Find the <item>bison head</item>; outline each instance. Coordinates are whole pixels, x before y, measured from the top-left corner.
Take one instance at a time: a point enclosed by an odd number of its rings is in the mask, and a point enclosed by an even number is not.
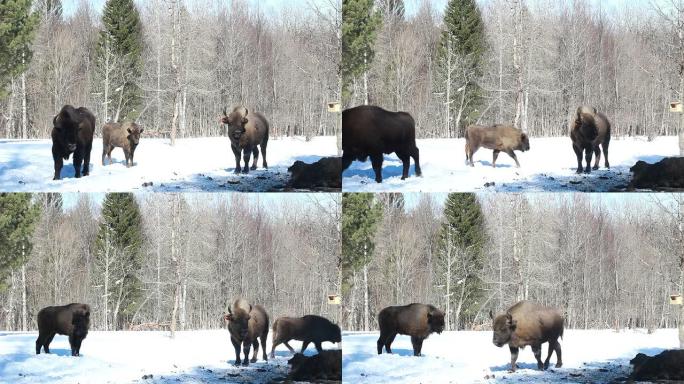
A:
[[[445,316],[444,312],[436,308],[431,308],[427,315],[428,319],[428,323],[431,332],[435,332],[439,334],[443,331],[445,327],[444,316]]]
[[[239,140],[246,130],[245,126],[249,121],[247,117],[248,113],[248,109],[244,107],[237,107],[229,114],[226,113],[225,107],[223,111],[223,116],[221,119],[222,123],[228,126],[228,135],[231,140]]]
[[[577,110],[575,116],[573,129],[579,129],[588,137],[593,137],[598,134],[595,119],[597,112],[595,108],[587,106],[580,106]]]
[[[249,305],[249,311],[239,307],[229,308],[228,310],[228,314],[224,315],[224,319],[228,324],[228,328],[231,334],[238,336],[240,340],[244,340],[248,334],[249,326],[249,321],[251,317],[249,314],[253,306]]]
[[[519,149],[524,152],[530,150],[530,147],[528,135],[525,133],[521,133],[520,138],[520,140]]]
[[[83,310],[78,310],[73,312],[72,316],[73,336],[80,338],[85,338],[88,332],[90,321],[90,306],[84,306]]]
[[[65,105],[62,109],[53,119],[53,128],[57,133],[57,139],[64,148],[71,152],[75,151],[77,147],[78,135],[81,127],[76,118],[76,112],[72,105]]]
[[[516,320],[512,319],[512,315],[509,313],[502,314],[494,317],[492,312],[490,310],[490,316],[493,320],[493,344],[497,346],[497,347],[501,347],[506,344],[510,341],[512,335],[516,328]]]
[[[127,133],[127,138],[131,144],[132,146],[136,146],[139,144],[140,136],[144,129],[137,124],[135,123],[130,123],[126,129]]]
[[[334,336],[331,341],[337,343],[341,343],[341,330],[339,326],[337,324],[333,324],[334,326]]]

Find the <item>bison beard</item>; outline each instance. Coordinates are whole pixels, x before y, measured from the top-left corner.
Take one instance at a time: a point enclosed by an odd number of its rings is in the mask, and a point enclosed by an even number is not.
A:
[[[403,306],[392,306],[384,308],[378,315],[378,322],[380,329],[380,334],[377,344],[377,352],[381,355],[383,346],[387,353],[392,353],[391,349],[391,345],[397,334],[409,335],[413,346],[414,356],[420,356],[423,342],[430,334],[434,332],[441,333],[444,329],[444,312],[431,305],[416,303]]]
[[[342,111],[342,145],[343,149],[342,166],[343,170],[349,167],[354,160],[365,161],[370,157],[375,175],[375,182],[382,183],[382,173],[383,153],[388,154],[394,152],[403,163],[402,180],[408,177],[411,156],[415,163],[415,174],[421,177],[421,170],[419,162],[419,152],[415,140],[415,123],[411,115],[405,112],[391,112],[375,106],[360,106]]]
[[[547,369],[553,352],[556,351],[557,359],[556,367],[562,367],[561,349],[558,338],[563,336],[563,319],[555,309],[545,307],[531,301],[522,301],[509,308],[505,313],[495,316],[490,310],[490,316],[493,320],[493,342],[498,348],[508,343],[511,354],[511,369],[512,373],[517,369],[516,362],[520,348],[531,345],[540,370]],[[541,344],[549,342],[548,355],[543,365],[541,359]]]
[[[76,109],[70,105],[65,105],[53,119],[53,128],[51,133],[52,141],[52,152],[54,163],[54,175],[53,180],[59,180],[61,176],[61,170],[63,166],[63,160],[67,160],[73,152],[73,162],[76,178],[81,178],[81,166],[83,162],[83,176],[89,175],[89,164],[95,124],[95,117],[89,110],[83,107]]]
[[[56,334],[67,335],[70,343],[72,356],[79,356],[82,340],[86,338],[89,329],[90,311],[89,305],[77,303],[73,303],[65,306],[53,306],[44,308],[40,310],[37,316],[37,323],[39,331],[39,335],[36,341],[36,354],[39,354],[42,347],[46,353],[50,353],[49,349],[49,345]]]

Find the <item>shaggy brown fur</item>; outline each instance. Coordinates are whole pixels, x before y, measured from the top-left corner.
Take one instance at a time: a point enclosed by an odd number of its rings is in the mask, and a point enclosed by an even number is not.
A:
[[[230,114],[226,114],[226,109],[224,108],[221,122],[228,127],[228,135],[231,141],[231,148],[234,154],[236,163],[235,173],[249,173],[249,161],[252,154],[254,158],[251,170],[256,170],[259,154],[259,150],[256,146],[261,146],[263,168],[268,168],[266,158],[266,150],[269,137],[269,125],[267,120],[260,112],[251,112],[245,107],[239,106],[234,108]],[[240,165],[240,156],[244,152],[244,169]]]
[[[423,342],[431,333],[435,332],[439,334],[444,330],[444,312],[431,305],[415,303],[403,306],[392,306],[384,308],[378,315],[378,322],[380,329],[380,334],[377,344],[377,353],[381,354],[384,345],[386,353],[392,353],[391,349],[391,345],[397,334],[407,335],[411,336],[411,340],[414,352],[414,356],[420,356]]]
[[[307,315],[299,318],[289,317],[279,317],[273,324],[271,359],[275,357],[275,348],[282,343],[294,354],[294,350],[288,343],[291,339],[302,341],[302,347],[301,352],[304,352],[309,343],[313,343],[319,353],[323,350],[321,344],[326,341],[338,343],[341,342],[341,332],[340,327],[323,317],[314,315]]]
[[[49,346],[55,334],[68,335],[72,356],[79,356],[81,344],[86,337],[88,332],[90,321],[90,306],[86,304],[76,303],[72,303],[64,306],[52,306],[41,309],[37,315],[37,322],[39,333],[36,343],[36,354],[40,354],[41,346],[46,353],[50,353]]]
[[[266,342],[269,329],[268,321],[268,316],[265,310],[262,306],[258,305],[253,306],[243,299],[237,299],[228,310],[228,313],[223,316],[224,321],[228,324],[228,329],[231,336],[231,341],[234,347],[236,356],[235,365],[237,366],[241,364],[240,351],[241,345],[244,353],[244,359],[241,363],[246,366],[250,363],[249,354],[251,347],[255,348],[251,362],[256,362],[259,348],[259,338],[261,343],[264,362],[268,360],[266,350]]]
[[[139,143],[140,136],[144,129],[134,122],[127,122],[125,123],[108,123],[104,125],[102,134],[103,136],[103,142],[102,165],[105,165],[105,158],[108,157],[110,165],[112,163],[111,152],[115,147],[119,147],[123,149],[126,161],[126,166],[129,167],[133,166],[133,160],[135,151]]]
[[[52,152],[54,163],[54,175],[53,180],[59,180],[61,176],[61,170],[63,166],[63,160],[68,160],[69,156],[73,153],[73,163],[76,178],[81,178],[81,166],[83,163],[83,176],[89,175],[89,166],[95,123],[95,117],[89,110],[83,107],[76,109],[70,105],[65,105],[53,119],[53,128],[51,133],[52,141]]]
[[[596,159],[593,168],[596,171],[599,167],[599,163],[601,155],[600,145],[603,150],[604,160],[606,168],[610,168],[608,158],[608,151],[611,135],[611,126],[607,117],[603,114],[598,112],[595,108],[587,106],[581,106],[577,110],[570,124],[570,135],[573,145],[573,149],[577,158],[577,173],[582,173],[582,153],[585,152],[586,167],[584,172],[591,173],[591,164],[592,154],[596,154]]]
[[[302,381],[333,380],[342,380],[341,354],[341,350],[327,350],[313,356],[309,357],[299,353],[295,354],[287,363],[292,367],[288,376],[289,380]]]
[[[492,166],[495,167],[497,158],[500,152],[504,152],[514,159],[517,167],[521,167],[513,150],[528,151],[530,148],[528,136],[520,130],[511,126],[501,125],[496,125],[489,127],[475,125],[467,126],[465,138],[466,140],[465,150],[466,154],[466,160],[470,166],[474,166],[473,161],[473,154],[481,147],[493,150],[493,157]]]

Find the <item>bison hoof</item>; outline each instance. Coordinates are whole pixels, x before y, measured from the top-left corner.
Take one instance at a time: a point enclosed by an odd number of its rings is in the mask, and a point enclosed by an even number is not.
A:
[[[249,361],[246,359],[245,359],[242,364],[243,366],[247,366],[249,365]]]
[[[578,168],[576,171],[577,174],[579,174],[583,173],[583,169],[582,168]]]
[[[240,366],[241,362],[240,360],[236,360],[234,363],[234,366]]]
[[[562,362],[558,362],[555,366],[557,368],[561,368],[562,366]]]
[[[252,170],[256,170],[257,168],[257,166],[255,165],[253,165],[249,168]]]
[[[241,171],[241,169],[239,168],[235,168],[234,172],[235,174],[239,174]]]
[[[257,359],[255,358],[253,358],[249,361],[252,363],[256,363]]]
[[[597,170],[600,168],[596,165],[593,167],[592,168],[593,170]]]
[[[584,172],[585,173],[589,174],[590,172],[591,174],[591,168],[587,167]]]

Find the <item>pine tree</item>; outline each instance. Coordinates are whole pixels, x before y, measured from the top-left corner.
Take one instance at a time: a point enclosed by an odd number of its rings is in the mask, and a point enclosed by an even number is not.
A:
[[[98,77],[96,81],[103,97],[105,120],[134,120],[140,115],[142,106],[142,91],[138,84],[142,74],[143,63],[141,54],[143,46],[142,26],[138,9],[136,7],[133,0],[107,0],[103,11],[102,20],[104,27],[99,36],[97,52]]]
[[[31,239],[39,213],[39,209],[37,205],[32,203],[32,195],[25,193],[0,193],[0,291],[6,288],[5,280],[10,271],[26,262],[26,257],[30,253],[32,245]]]
[[[447,132],[450,137],[454,135],[463,136],[465,126],[476,121],[481,113],[480,109],[482,105],[482,90],[478,83],[482,75],[485,57],[483,53],[487,50],[485,28],[476,0],[450,0],[447,6],[444,17],[444,27],[439,44],[437,62],[438,68],[435,87],[444,98]]]
[[[117,330],[122,328],[124,319],[133,314],[140,305],[141,293],[141,283],[139,275],[142,264],[141,246],[143,237],[141,216],[138,204],[132,193],[111,193],[106,195],[102,205],[101,217],[96,243],[95,275],[99,285],[102,289],[103,304],[101,309],[105,320],[105,329],[109,329],[112,322]]]
[[[439,236],[439,250],[435,259],[438,289],[443,290],[445,299],[447,327],[451,328],[452,324],[459,328],[463,328],[467,320],[472,320],[481,305],[479,301],[482,296],[482,272],[484,261],[484,254],[483,249],[486,239],[483,214],[476,196],[472,193],[450,193],[446,200],[444,210],[445,221],[441,226]],[[456,307],[452,309],[451,305],[455,303]],[[453,311],[455,318],[451,317]]]
[[[7,94],[6,87],[12,78],[25,71],[32,53],[29,47],[32,40],[38,21],[37,13],[31,13],[32,0],[5,0],[0,3],[0,98],[4,98]]]
[[[374,9],[372,0],[343,0],[342,11],[342,57],[340,67],[342,79],[342,94],[343,104],[348,104],[352,95],[352,84],[355,78],[367,73],[374,56],[373,44],[382,19],[381,13]]]

